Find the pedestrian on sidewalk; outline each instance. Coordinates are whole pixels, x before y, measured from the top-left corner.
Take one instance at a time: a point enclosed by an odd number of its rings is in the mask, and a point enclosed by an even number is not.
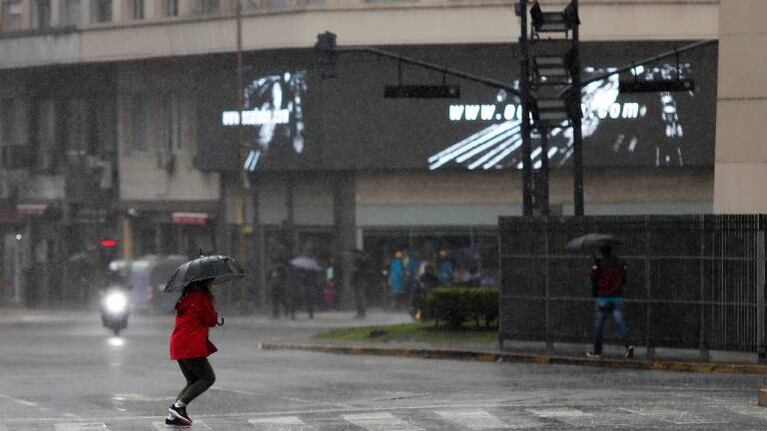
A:
[[[223,324],[223,321],[219,323],[212,292],[213,278],[189,283],[185,288],[175,307],[177,313],[174,329],[170,339],[170,360],[176,360],[187,383],[178,395],[177,400],[168,410],[169,414],[165,421],[166,425],[189,426],[193,423],[186,411],[186,406],[215,383],[215,375],[207,357],[218,350],[209,339],[209,328]]]
[[[626,277],[626,263],[612,252],[612,246],[601,246],[600,251],[600,258],[594,257],[590,277],[596,297],[595,310],[595,335],[593,351],[587,353],[587,357],[598,358],[602,355],[604,325],[608,314],[611,314],[623,339],[625,348],[624,357],[628,359],[633,358],[634,350],[630,332],[625,322],[623,308],[623,289]]]

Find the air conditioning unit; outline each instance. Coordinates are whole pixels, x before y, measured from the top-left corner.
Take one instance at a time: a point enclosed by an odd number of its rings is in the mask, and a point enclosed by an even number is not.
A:
[[[176,155],[169,151],[163,151],[158,153],[158,168],[165,170],[169,174],[173,174],[175,169]]]
[[[99,176],[99,187],[103,190],[111,189],[112,185],[112,177],[113,167],[110,161],[101,159],[95,156],[88,156],[87,163],[90,169],[98,172]]]

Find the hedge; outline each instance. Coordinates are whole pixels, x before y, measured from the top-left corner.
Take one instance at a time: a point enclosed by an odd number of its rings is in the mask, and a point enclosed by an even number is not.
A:
[[[479,328],[481,321],[487,327],[491,327],[498,317],[498,307],[499,288],[488,288],[438,287],[428,293],[426,299],[429,315],[438,324],[444,321],[450,328],[459,328],[468,320],[473,320]]]

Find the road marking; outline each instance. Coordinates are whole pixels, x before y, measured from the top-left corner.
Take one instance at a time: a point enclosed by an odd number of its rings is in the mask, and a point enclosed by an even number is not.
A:
[[[527,411],[541,417],[554,420],[565,423],[573,427],[592,425],[595,419],[593,415],[574,408],[566,407],[559,407],[557,408],[549,408],[527,409]]]
[[[54,426],[56,431],[109,431],[110,429],[104,423],[96,422],[92,422],[88,423],[59,423]]]
[[[267,431],[304,431],[313,430],[314,428],[308,425],[297,416],[284,416],[280,417],[275,417],[254,419],[250,419],[247,421],[258,430]]]
[[[591,416],[591,415],[580,410],[568,407],[564,407],[562,408],[551,408],[531,409],[527,409],[527,411],[541,417],[549,418],[553,418],[555,419],[565,417],[580,417]]]
[[[26,406],[34,407],[38,407],[40,406],[36,403],[13,397],[8,395],[2,394],[0,394],[0,398],[6,399]]]
[[[711,424],[720,423],[726,423],[723,421],[716,421],[697,416],[689,412],[678,410],[658,408],[646,409],[636,409],[620,408],[623,410],[631,413],[648,417],[677,425]]]
[[[757,418],[767,420],[767,408],[752,404],[733,404],[724,406],[729,410],[738,414]]]
[[[342,415],[346,421],[370,431],[425,431],[425,429],[414,425],[411,425],[405,421],[389,413],[372,413],[358,414]]]
[[[506,427],[504,423],[496,417],[484,410],[443,410],[439,411],[435,411],[435,413],[449,421],[471,429],[494,429]]]
[[[174,426],[168,426],[163,422],[153,422],[152,424],[156,431],[165,431],[177,429],[178,430],[204,430],[213,431],[207,424],[199,420],[195,420],[192,426],[187,427],[181,426],[182,427]]]

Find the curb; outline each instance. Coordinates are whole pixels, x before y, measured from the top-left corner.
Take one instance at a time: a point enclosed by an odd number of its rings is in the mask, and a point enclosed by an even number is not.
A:
[[[753,364],[715,363],[683,361],[604,359],[597,359],[573,357],[503,352],[491,352],[470,350],[360,346],[346,346],[299,343],[280,343],[266,342],[259,345],[262,350],[298,350],[327,353],[357,355],[386,356],[429,359],[441,359],[488,362],[528,363],[546,365],[570,365],[620,369],[651,370],[703,373],[767,375],[767,365]]]

